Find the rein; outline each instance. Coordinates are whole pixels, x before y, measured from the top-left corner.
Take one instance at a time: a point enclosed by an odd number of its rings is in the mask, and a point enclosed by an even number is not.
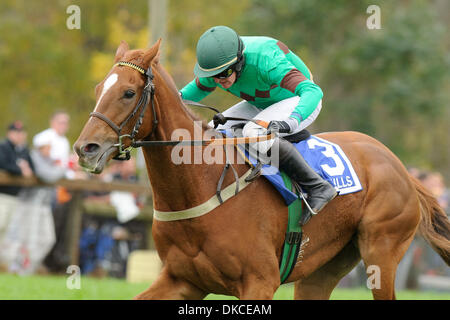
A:
[[[153,116],[153,123],[152,130],[148,137],[153,136],[159,123],[157,119],[154,100],[155,91],[155,87],[153,82],[154,76],[150,65],[147,70],[133,63],[124,61],[119,61],[112,67],[119,66],[127,66],[137,71],[145,76],[145,83],[142,94],[137,104],[133,110],[123,122],[119,126],[102,113],[98,112],[94,112],[90,113],[89,117],[97,117],[109,125],[118,134],[118,143],[113,146],[119,148],[119,154],[112,159],[118,160],[130,160],[130,149],[151,146],[196,146],[219,145],[232,145],[245,144],[265,141],[273,139],[277,137],[277,133],[271,133],[265,136],[251,137],[219,138],[208,140],[184,140],[174,141],[170,140],[160,141],[135,141],[135,138],[138,133],[143,121],[145,111],[150,100]],[[250,121],[267,128],[269,123],[261,120],[231,117],[226,117],[215,108],[192,101],[188,100],[183,100],[184,103],[198,107],[207,108],[216,112],[216,114],[213,119],[214,125],[214,130],[220,124],[225,124],[227,120]],[[122,130],[133,117],[138,113],[139,109],[141,110],[134,126],[130,134],[122,134]],[[131,139],[131,144],[125,148],[124,141],[125,138]]]

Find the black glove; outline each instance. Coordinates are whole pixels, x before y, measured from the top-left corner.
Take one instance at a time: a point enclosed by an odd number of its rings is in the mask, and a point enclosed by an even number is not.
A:
[[[282,121],[274,120],[272,121],[270,121],[270,122],[267,129],[267,133],[268,135],[272,133],[272,132],[285,133],[289,133],[291,129],[290,128],[290,127],[286,121]]]
[[[224,125],[227,121],[226,117],[221,113],[218,113],[213,116],[214,129],[215,129],[219,126],[217,125]]]

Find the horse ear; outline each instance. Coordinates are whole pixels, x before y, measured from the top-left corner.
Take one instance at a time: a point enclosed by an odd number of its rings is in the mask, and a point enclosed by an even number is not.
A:
[[[129,46],[126,41],[122,40],[116,52],[114,62],[115,63],[121,60],[121,59],[124,55],[129,49]]]
[[[160,37],[159,40],[150,48],[144,53],[144,58],[143,56],[144,64],[147,68],[148,67],[152,61],[155,63],[159,62],[159,53],[160,45],[162,40]]]
[[[153,64],[158,64],[160,60],[160,50],[158,50],[155,56],[152,61]]]

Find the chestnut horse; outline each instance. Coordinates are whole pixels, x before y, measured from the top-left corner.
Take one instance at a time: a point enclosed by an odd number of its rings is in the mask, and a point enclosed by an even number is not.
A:
[[[374,270],[378,270],[378,285],[373,286],[372,292],[375,299],[395,299],[394,282],[397,266],[418,230],[446,262],[450,264],[450,224],[447,217],[434,198],[410,175],[397,157],[380,142],[366,135],[355,132],[330,132],[317,135],[339,145],[351,161],[363,187],[362,191],[337,197],[303,227],[304,239],[310,240],[302,246],[302,252],[287,282],[295,282],[295,299],[327,299],[341,278],[346,275],[362,258],[370,276]],[[234,196],[207,214],[194,218],[171,221],[154,220],[152,230],[155,246],[164,265],[159,276],[147,290],[138,295],[137,299],[202,299],[209,293],[231,295],[243,299],[271,299],[280,284],[279,264],[286,231],[288,210],[281,196],[266,179],[259,177]],[[173,80],[159,63],[159,41],[148,50],[131,50],[123,40],[116,53],[114,66],[104,80],[96,86],[96,106],[74,146],[81,166],[92,172],[99,173],[110,159],[118,155],[118,135],[134,131],[133,138],[137,140],[156,141],[169,141],[173,131],[183,129],[193,136],[197,118],[183,103]],[[153,192],[153,209],[167,212],[185,210],[202,204],[215,195],[217,183],[223,170],[224,164],[175,164],[171,159],[173,146],[160,146],[142,147]],[[239,177],[249,170],[247,164],[234,164]],[[234,174],[228,173],[223,182],[224,187],[232,184],[235,180]],[[136,113],[136,106],[145,104],[146,110]],[[122,138],[120,143],[131,145],[130,139]],[[154,87],[154,94],[147,94],[149,85]],[[199,130],[205,131],[209,128],[204,122]],[[152,75],[141,72],[148,69]]]

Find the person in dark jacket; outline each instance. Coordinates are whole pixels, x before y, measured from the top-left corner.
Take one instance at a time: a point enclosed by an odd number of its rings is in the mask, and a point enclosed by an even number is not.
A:
[[[33,176],[34,167],[30,155],[30,153],[26,145],[27,134],[21,121],[16,121],[8,126],[7,131],[6,139],[0,143],[0,170],[6,171],[10,174],[19,176],[28,177]],[[8,194],[14,196],[18,194],[21,188],[18,186],[0,186],[0,193]]]

